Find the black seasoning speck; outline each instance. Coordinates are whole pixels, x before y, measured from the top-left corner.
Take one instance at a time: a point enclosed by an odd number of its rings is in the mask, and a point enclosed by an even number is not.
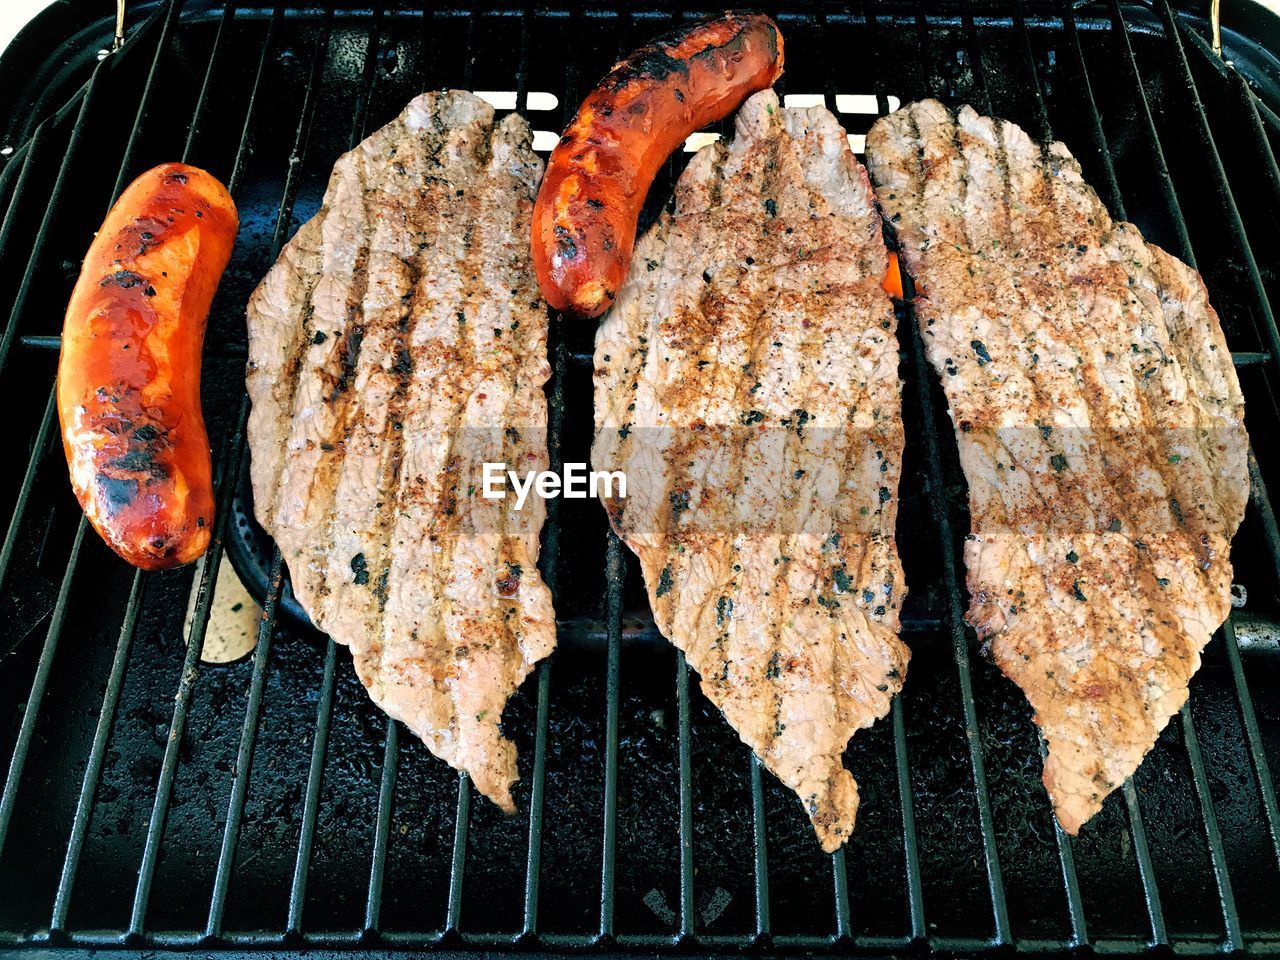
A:
[[[658,586],[655,592],[655,597],[662,597],[671,590],[672,584],[671,569],[669,565],[663,568],[660,574]]]
[[[363,553],[358,553],[350,560],[350,567],[354,576],[354,583],[357,585],[366,585],[369,581],[369,575],[365,558]]]

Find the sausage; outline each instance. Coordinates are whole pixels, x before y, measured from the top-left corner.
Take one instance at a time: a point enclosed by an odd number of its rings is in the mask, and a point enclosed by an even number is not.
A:
[[[628,270],[640,211],[651,183],[665,160],[690,134],[734,111],[750,94],[770,86],[783,71],[783,40],[774,22],[764,14],[728,14],[687,25],[642,48],[616,65],[586,100],[551,155],[535,205],[532,233],[532,255],[543,297],[553,308],[587,318],[597,316],[610,306]]]
[[[132,182],[112,208],[89,249],[66,312],[57,379],[57,404],[72,484],[84,512],[103,539],[125,560],[147,570],[182,565],[199,557],[209,545],[214,511],[210,450],[200,404],[201,354],[209,309],[220,278],[230,257],[239,219],[227,189],[208,172],[172,162],[151,169]]]

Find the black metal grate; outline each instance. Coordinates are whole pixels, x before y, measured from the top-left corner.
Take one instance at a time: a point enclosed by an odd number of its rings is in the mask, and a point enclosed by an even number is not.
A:
[[[1037,739],[1023,700],[978,653],[964,623],[959,540],[968,523],[954,444],[911,317],[901,318],[909,438],[899,536],[911,591],[903,625],[915,659],[889,719],[854,738],[847,760],[863,788],[862,824],[846,850],[824,858],[795,800],[768,777],[695,688],[684,660],[655,639],[634,564],[593,503],[551,501],[542,565],[561,617],[562,648],[511,703],[505,727],[521,748],[520,816],[508,821],[371,705],[331,640],[278,622],[283,571],[276,553],[253,658],[223,667],[199,662],[232,502],[246,466],[243,301],[286,240],[316,207],[333,159],[429,86],[511,91],[524,112],[531,92],[555,94],[555,111],[527,113],[536,128],[556,131],[615,56],[694,11],[659,5],[304,7],[169,0],[135,4],[124,51],[95,60],[113,26],[86,13],[65,47],[11,52],[0,63],[0,77],[31,79],[5,93],[12,147],[0,176],[0,302],[11,304],[0,338],[0,374],[18,454],[0,468],[0,501],[11,514],[0,550],[1,637],[15,649],[0,680],[9,708],[0,741],[9,762],[0,808],[0,946],[251,949],[511,948],[525,951],[779,948],[879,954],[912,951],[1280,952],[1280,815],[1267,757],[1280,754],[1280,660],[1257,625],[1280,620],[1280,536],[1263,477],[1276,477],[1280,337],[1271,305],[1280,246],[1277,61],[1262,39],[1226,33],[1227,65],[1212,55],[1202,21],[1168,6],[1038,0],[800,3],[773,9],[788,40],[787,93],[874,94],[878,108],[930,94],[1013,119],[1035,134],[1066,139],[1110,208],[1204,273],[1227,330],[1250,406],[1252,503],[1232,556],[1248,597],[1249,645],[1230,621],[1209,649],[1191,700],[1134,779],[1074,841],[1058,831],[1039,780]],[[90,233],[130,177],[176,155],[225,177],[243,213],[242,235],[212,316],[203,390],[218,464],[216,545],[196,570],[147,575],[127,568],[89,535],[65,483],[51,391],[61,311]],[[550,438],[553,463],[588,459],[591,326],[554,324]],[[675,158],[654,191],[656,209],[683,163]],[[842,114],[851,133],[863,133],[874,117]],[[182,625],[190,591],[196,598],[188,641]]]

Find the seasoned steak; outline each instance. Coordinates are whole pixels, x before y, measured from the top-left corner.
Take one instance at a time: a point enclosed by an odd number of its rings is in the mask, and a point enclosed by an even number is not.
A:
[[[884,716],[904,677],[909,652],[897,637],[899,608],[905,592],[894,536],[903,434],[893,309],[881,286],[887,258],[869,184],[834,116],[822,109],[781,109],[772,90],[748,99],[737,117],[735,140],[699,151],[679,180],[674,205],[637,244],[628,278],[596,338],[594,467],[626,471],[628,496],[605,500],[614,528],[639,557],[656,623],[701,675],[701,688],[765,765],[801,798],[825,851],[837,850],[853,830],[859,791],[841,758],[852,733]]]
[[[505,810],[514,810],[510,787],[517,777],[514,747],[498,729],[505,703],[537,661],[551,653],[556,639],[551,599],[536,566],[544,504],[534,497],[517,513],[513,499],[483,499],[480,463],[490,461],[546,470],[546,313],[539,299],[527,248],[532,206],[543,166],[531,150],[531,130],[516,114],[495,125],[492,107],[467,92],[419,95],[400,116],[337,161],[320,212],[293,237],[250,301],[248,386],[253,405],[249,428],[256,515],[280,546],[297,596],[317,626],[351,649],[357,672],[375,702],[417,734],[437,756],[470,775],[477,788]]]
[[[943,382],[968,483],[972,533],[964,546],[971,602],[967,617],[1001,669],[1027,694],[1048,748],[1044,780],[1061,824],[1072,835],[1135,770],[1171,716],[1183,706],[1203,648],[1230,609],[1230,541],[1243,516],[1248,490],[1242,396],[1219,322],[1198,274],[1143,238],[1130,223],[1114,223],[1063,144],[1039,145],[1012,124],[925,100],[877,121],[868,138],[868,160],[881,208],[896,230],[907,270],[917,279],[916,314],[927,355]]]

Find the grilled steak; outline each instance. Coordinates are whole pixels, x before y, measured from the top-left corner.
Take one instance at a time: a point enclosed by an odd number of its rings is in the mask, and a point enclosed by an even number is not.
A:
[[[638,242],[627,281],[596,337],[594,467],[626,471],[628,496],[605,501],[615,530],[639,556],[656,622],[701,675],[701,688],[768,768],[799,795],[825,850],[836,850],[853,830],[859,792],[841,757],[852,734],[884,715],[903,680],[909,652],[897,637],[899,607],[905,592],[894,536],[903,437],[892,305],[880,285],[887,259],[869,185],[834,116],[822,109],[781,109],[773,91],[763,91],[743,104],[732,144],[714,144],[695,155],[676,188],[675,206]]]
[[[879,120],[868,137],[868,161],[882,209],[897,231],[906,266],[917,281],[916,312],[925,349],[945,388],[968,483],[973,532],[964,546],[971,602],[967,617],[1003,671],[1026,693],[1047,745],[1044,780],[1062,827],[1073,835],[1138,765],[1174,712],[1181,708],[1204,646],[1230,611],[1230,540],[1242,518],[1248,491],[1242,397],[1223,333],[1198,275],[1123,223],[1114,223],[1061,142],[1041,147],[1012,124],[926,100]]]
[[[490,461],[546,470],[546,314],[539,300],[528,251],[531,210],[543,165],[532,152],[529,126],[515,114],[495,125],[492,108],[467,92],[422,94],[399,117],[337,161],[320,212],[292,239],[249,303],[252,477],[257,517],[280,545],[296,594],[316,625],[350,648],[358,674],[376,703],[422,738],[433,753],[470,775],[479,790],[507,811],[514,810],[510,787],[517,778],[514,747],[499,731],[504,704],[535,663],[553,650],[555,637],[551,599],[536,566],[544,505],[535,497],[518,513],[512,499],[482,499],[480,463]]]

